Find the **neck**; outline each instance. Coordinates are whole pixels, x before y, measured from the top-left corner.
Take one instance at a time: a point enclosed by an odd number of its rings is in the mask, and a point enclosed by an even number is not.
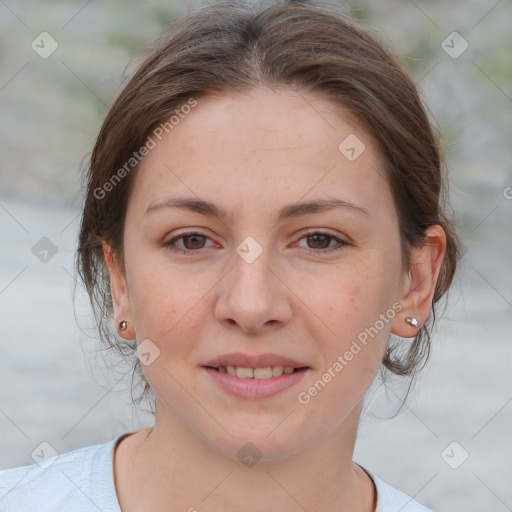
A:
[[[373,512],[375,508],[373,486],[369,478],[352,460],[360,408],[355,408],[335,431],[293,455],[269,460],[264,457],[254,464],[245,463],[221,453],[188,429],[157,400],[155,425],[124,438],[116,450],[114,465],[117,494],[123,512],[150,510],[154,512],[167,512],[171,510],[182,510],[193,512],[204,509],[232,512],[242,509],[251,512],[274,510],[293,512],[300,509],[326,511],[335,509],[339,512]]]

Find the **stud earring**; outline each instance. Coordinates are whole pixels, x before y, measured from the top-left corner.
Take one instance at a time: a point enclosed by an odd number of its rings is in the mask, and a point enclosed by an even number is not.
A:
[[[119,325],[119,329],[122,331],[125,331],[127,328],[127,322],[128,321],[124,320],[122,321],[121,321]]]
[[[418,320],[414,317],[407,317],[406,319],[405,317],[405,322],[412,326],[417,327],[418,325]]]

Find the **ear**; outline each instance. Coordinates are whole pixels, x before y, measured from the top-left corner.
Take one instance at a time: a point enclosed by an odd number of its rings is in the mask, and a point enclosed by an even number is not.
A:
[[[121,337],[125,339],[130,340],[135,338],[135,333],[132,310],[126,280],[125,273],[116,260],[113,253],[110,245],[105,242],[103,244],[103,252],[110,276],[111,293],[114,309],[114,320],[116,329]],[[120,330],[120,324],[123,320],[127,322],[127,327],[125,331]]]
[[[395,317],[391,325],[391,332],[398,336],[407,338],[414,337],[427,320],[432,307],[433,296],[446,249],[446,236],[444,231],[438,224],[430,227],[425,231],[425,242],[423,246],[413,248],[410,272],[403,281],[398,300],[403,308]],[[413,327],[404,321],[408,317],[413,317],[417,319],[418,325]]]

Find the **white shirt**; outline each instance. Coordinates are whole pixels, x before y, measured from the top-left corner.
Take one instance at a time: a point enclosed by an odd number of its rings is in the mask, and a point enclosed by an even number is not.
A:
[[[0,471],[0,512],[122,512],[118,501],[114,483],[113,455],[116,444],[129,433],[124,433],[109,442],[85,447],[53,457],[32,465],[14,468]],[[375,512],[433,512],[403,493],[384,482],[364,468],[374,482],[377,490],[377,506]]]

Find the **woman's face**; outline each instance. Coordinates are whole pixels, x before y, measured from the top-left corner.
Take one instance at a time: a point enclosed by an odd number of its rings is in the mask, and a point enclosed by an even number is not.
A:
[[[157,421],[177,421],[215,449],[233,457],[246,442],[251,441],[269,459],[294,453],[338,431],[349,422],[356,426],[362,400],[381,363],[403,287],[398,221],[390,189],[378,167],[380,161],[373,143],[359,127],[331,112],[329,104],[315,96],[284,90],[278,93],[257,89],[248,94],[204,98],[150,151],[136,177],[127,212],[124,239],[124,273],[112,276],[117,320],[129,320],[129,332],[141,346],[143,372],[157,396]],[[269,353],[277,359],[240,361],[239,366],[253,368],[288,366],[278,358],[289,358],[288,365],[308,368],[279,376],[279,369],[256,370],[257,377],[251,380],[206,368],[214,359],[237,352],[251,357]],[[172,206],[173,199],[211,203],[210,209]],[[337,200],[338,206],[327,208],[297,207],[293,204]]]

